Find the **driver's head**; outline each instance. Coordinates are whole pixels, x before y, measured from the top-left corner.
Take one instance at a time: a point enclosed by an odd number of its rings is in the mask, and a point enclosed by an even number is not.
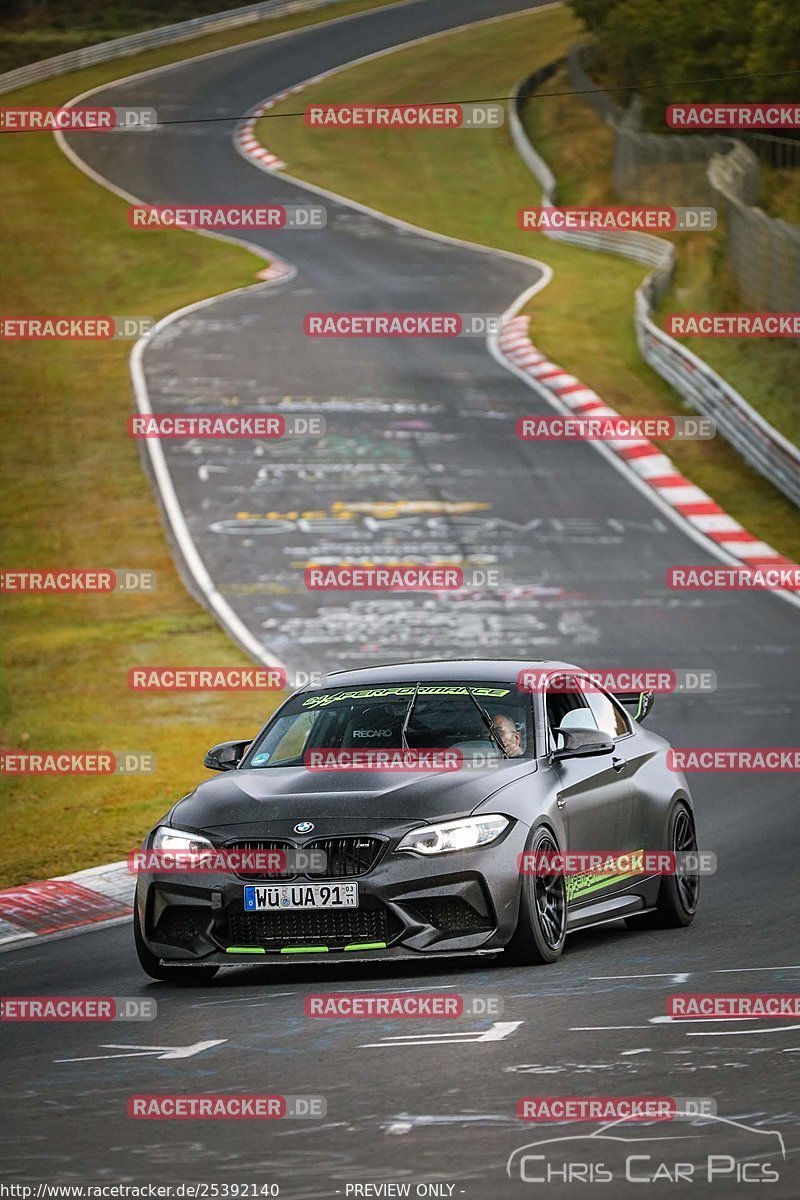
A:
[[[521,736],[512,719],[505,714],[498,714],[492,718],[492,724],[507,754],[511,757],[522,756],[522,749]]]

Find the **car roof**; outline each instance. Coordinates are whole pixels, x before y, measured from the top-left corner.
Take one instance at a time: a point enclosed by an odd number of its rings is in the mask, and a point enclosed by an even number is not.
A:
[[[572,671],[580,670],[573,664],[554,660],[470,658],[472,659],[414,661],[389,664],[326,673],[324,680],[308,686],[316,690],[320,687],[345,687],[395,683],[485,681],[515,682],[520,671],[533,668]]]

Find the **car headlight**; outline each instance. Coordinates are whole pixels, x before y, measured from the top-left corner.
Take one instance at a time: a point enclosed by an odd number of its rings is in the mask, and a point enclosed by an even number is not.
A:
[[[460,819],[440,824],[427,826],[416,829],[405,835],[397,847],[398,851],[411,851],[421,854],[430,855],[478,847],[494,841],[510,824],[509,820],[501,815],[488,815]]]
[[[213,849],[211,842],[203,836],[184,831],[163,826],[158,826],[154,836],[152,846],[154,850],[164,851],[199,852],[204,850]]]

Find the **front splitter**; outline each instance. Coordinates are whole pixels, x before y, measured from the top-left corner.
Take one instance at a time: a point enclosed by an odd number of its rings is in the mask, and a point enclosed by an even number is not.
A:
[[[399,947],[388,947],[380,950],[326,951],[304,947],[289,953],[271,951],[259,952],[246,952],[239,950],[235,953],[222,952],[194,960],[160,960],[160,965],[167,967],[201,968],[211,966],[222,967],[251,966],[284,968],[291,965],[304,964],[339,964],[357,962],[386,962],[413,961],[419,963],[436,960],[459,958],[495,957],[503,953],[503,948],[471,950],[427,951],[414,951]]]

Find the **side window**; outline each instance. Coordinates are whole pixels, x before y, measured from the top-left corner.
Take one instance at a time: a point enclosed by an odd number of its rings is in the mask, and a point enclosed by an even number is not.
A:
[[[570,691],[548,691],[546,698],[546,716],[551,738],[551,744],[558,749],[561,739],[554,731],[563,724],[577,728],[596,728],[596,722],[593,714],[587,703],[587,697],[581,692],[576,690]]]
[[[604,692],[596,690],[586,692],[586,699],[594,715],[599,730],[615,739],[630,733],[630,728],[627,718],[619,706]]]

